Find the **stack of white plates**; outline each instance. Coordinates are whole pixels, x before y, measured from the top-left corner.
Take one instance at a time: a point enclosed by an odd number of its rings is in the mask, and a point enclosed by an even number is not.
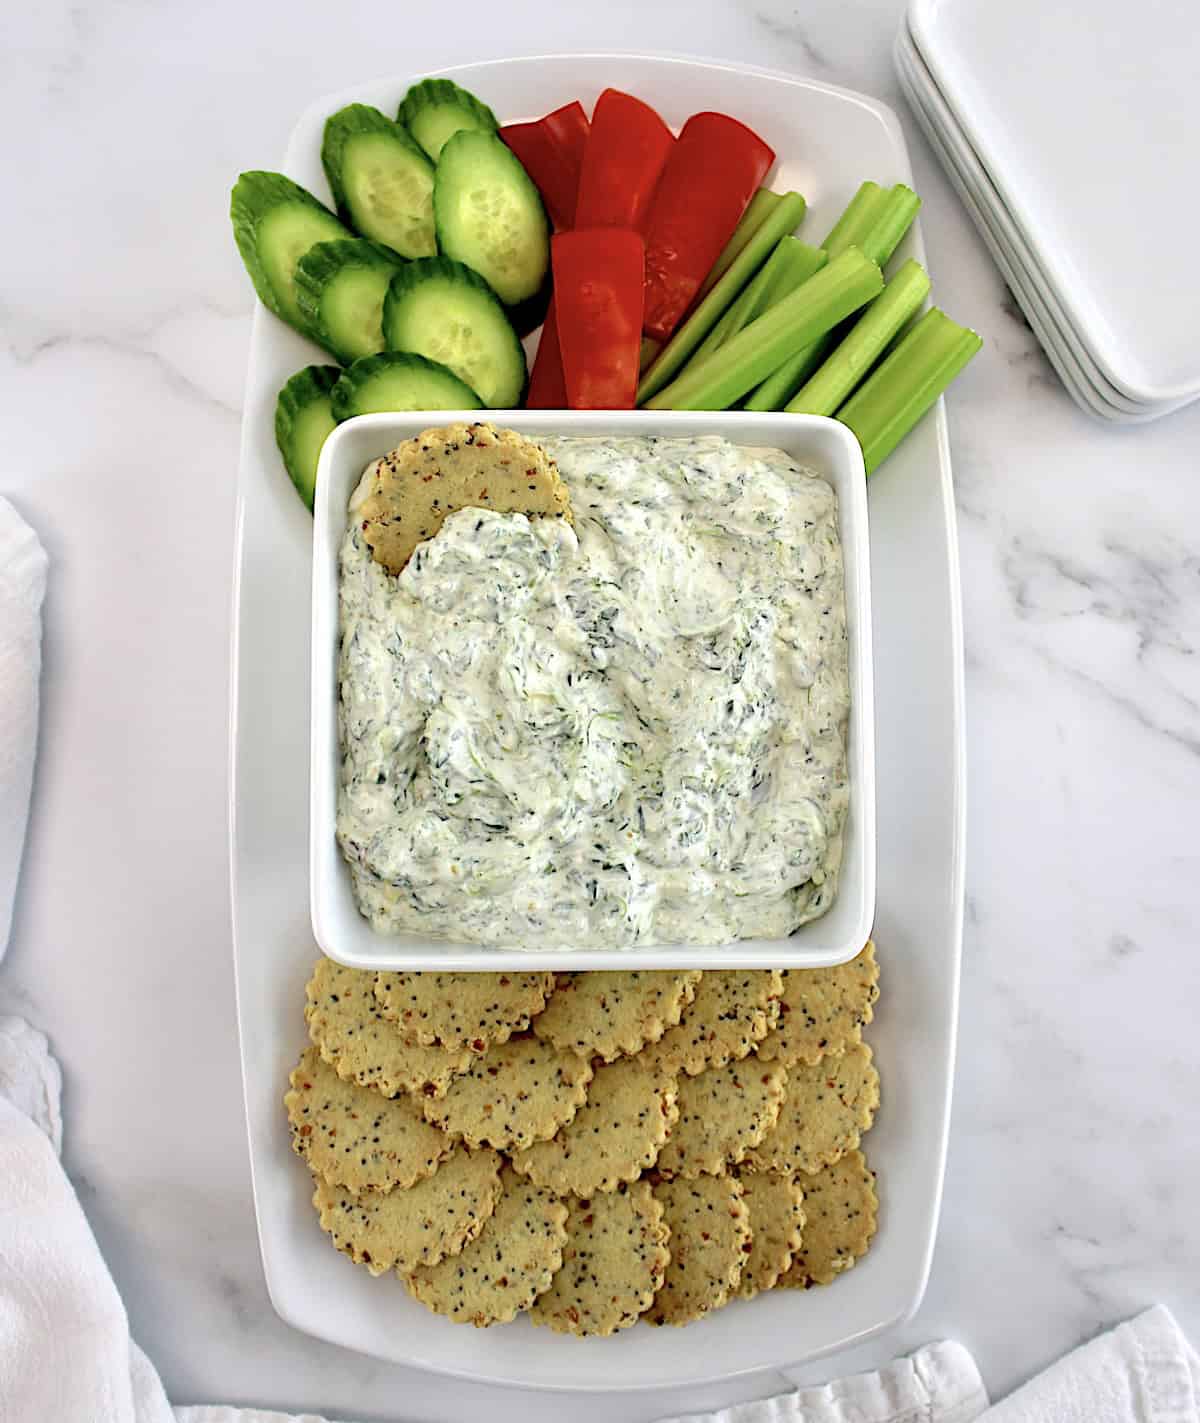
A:
[[[1200,5],[1194,0],[911,0],[894,55],[905,94],[1031,325],[1073,397],[1085,409],[1110,421],[1151,420],[1200,397],[1200,282],[1195,271],[1200,233]]]

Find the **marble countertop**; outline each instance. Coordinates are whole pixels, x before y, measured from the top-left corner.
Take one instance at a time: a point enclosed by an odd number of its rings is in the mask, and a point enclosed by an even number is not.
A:
[[[7,447],[0,484],[41,532],[51,554],[41,765],[13,946],[0,975],[0,1011],[20,1011],[48,1032],[66,1070],[66,1163],[128,1306],[133,1329],[177,1401],[239,1401],[360,1419],[558,1418],[643,1420],[778,1390],[782,1379],[614,1400],[496,1392],[382,1364],[298,1336],[273,1315],[263,1284],[252,1211],[234,1019],[226,850],[227,686],[235,472],[251,295],[228,233],[227,188],[241,167],[276,165],[295,115],[315,96],[379,72],[416,72],[465,59],[585,47],[683,50],[783,68],[867,91],[895,105],[911,146],[939,300],[988,343],[950,398],[965,596],[970,782],[967,913],[960,1059],[942,1227],[927,1297],[915,1321],[870,1347],[802,1371],[807,1379],[866,1365],[940,1335],[965,1342],[997,1395],[1097,1329],[1159,1299],[1200,1339],[1200,1049],[1193,1021],[1200,996],[1200,478],[1200,405],[1145,428],[1101,428],[1068,401],[904,106],[889,62],[901,1],[613,0],[601,7],[464,0],[450,12],[369,4],[66,5],[21,8],[0,54],[0,105],[9,161],[0,365]]]

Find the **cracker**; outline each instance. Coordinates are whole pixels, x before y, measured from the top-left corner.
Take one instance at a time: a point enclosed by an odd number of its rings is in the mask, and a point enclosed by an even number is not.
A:
[[[658,1158],[657,1171],[690,1178],[705,1174],[722,1175],[728,1165],[738,1164],[777,1121],[785,1097],[787,1074],[781,1064],[764,1064],[753,1054],[743,1060],[679,1079],[677,1101],[680,1116]]]
[[[501,1192],[501,1158],[493,1151],[473,1152],[459,1147],[430,1176],[407,1190],[357,1193],[318,1178],[313,1198],[322,1226],[337,1248],[376,1276],[396,1267],[403,1275],[419,1266],[431,1265],[462,1250],[492,1216]]]
[[[830,968],[783,970],[783,992],[778,1023],[759,1046],[758,1055],[765,1060],[779,1060],[788,1065],[799,1062],[814,1064],[828,1053],[836,1053],[861,1040],[861,1028],[872,1021],[874,1004],[878,996],[878,970],[873,942],[869,942],[851,962]]]
[[[477,422],[423,431],[368,467],[352,506],[361,522],[364,540],[376,561],[394,575],[401,572],[420,543],[433,537],[449,515],[467,506],[572,521],[569,497],[553,460],[539,446],[512,431]]]
[[[516,1153],[512,1159],[514,1167],[537,1184],[560,1193],[587,1198],[637,1178],[641,1171],[652,1166],[676,1119],[676,1078],[640,1058],[624,1058],[596,1069],[583,1108],[555,1136]]]
[[[396,1025],[384,1018],[374,997],[372,972],[346,968],[324,957],[318,964],[307,987],[306,1017],[311,1038],[341,1077],[378,1089],[391,1098],[403,1091],[419,1097],[441,1097],[453,1078],[468,1068],[473,1055],[468,1051],[450,1052],[439,1047],[407,1045]]]
[[[861,1132],[869,1129],[879,1102],[879,1080],[870,1049],[864,1042],[851,1045],[844,1053],[825,1057],[815,1066],[797,1064],[788,1070],[787,1092],[778,1122],[746,1156],[752,1169],[815,1173],[858,1146]]]
[[[777,1021],[782,982],[779,970],[704,971],[692,1003],[684,1009],[678,1025],[669,1029],[650,1053],[670,1070],[691,1075],[746,1057]]]
[[[752,1248],[744,1263],[738,1291],[742,1298],[752,1298],[759,1293],[773,1288],[802,1245],[805,1216],[804,1201],[805,1193],[799,1178],[778,1172],[744,1173],[739,1176],[752,1230]]]
[[[726,1304],[738,1284],[744,1264],[752,1248],[749,1216],[740,1182],[735,1177],[704,1176],[694,1180],[661,1181],[653,1190],[664,1208],[671,1258],[661,1287],[645,1317],[652,1324],[684,1325]]]
[[[532,1016],[540,1012],[554,987],[553,973],[452,973],[380,972],[375,977],[374,992],[384,1017],[398,1024],[407,1042],[429,1046],[436,1043],[449,1050],[467,1049],[480,1054],[492,1045],[506,1042],[514,1033],[528,1029]]]
[[[662,1282],[670,1258],[664,1212],[647,1182],[641,1181],[571,1203],[562,1263],[548,1290],[535,1301],[531,1312],[533,1320],[558,1332],[584,1337],[610,1335],[635,1323],[651,1303]]]
[[[877,1227],[878,1202],[874,1175],[860,1150],[853,1150],[838,1162],[803,1180],[805,1221],[801,1246],[794,1256],[792,1264],[776,1283],[782,1288],[804,1288],[831,1283],[866,1254]]]
[[[487,1144],[502,1150],[518,1150],[553,1136],[558,1129],[573,1119],[585,1100],[593,1073],[589,1061],[573,1053],[562,1052],[530,1035],[513,1038],[474,1057],[468,1071],[452,1080],[444,1096],[424,1102],[425,1120],[452,1136],[462,1136],[471,1147]]]
[[[405,1095],[389,1100],[376,1091],[342,1079],[331,1065],[325,1063],[316,1047],[308,1047],[290,1076],[291,1089],[285,1097],[295,1153],[306,1160],[311,1170],[331,1183],[359,1191],[404,1188],[432,1175],[451,1150],[451,1140],[423,1119],[418,1105]]]
[[[548,1288],[562,1261],[568,1211],[565,1203],[505,1167],[502,1173],[500,1197],[493,1214],[478,1235],[458,1256],[410,1271],[406,1281],[411,1294],[432,1311],[480,1328],[512,1320]]]
[[[561,975],[558,988],[532,1026],[536,1034],[562,1048],[600,1057],[607,1063],[622,1055],[632,1055],[661,1038],[666,1030],[679,1022],[682,1011],[692,1001],[702,974],[699,970],[682,971],[631,971],[568,973]]]

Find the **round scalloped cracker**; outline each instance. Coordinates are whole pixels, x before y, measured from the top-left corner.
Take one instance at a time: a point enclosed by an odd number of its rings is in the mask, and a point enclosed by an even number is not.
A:
[[[410,1272],[405,1281],[412,1295],[433,1312],[480,1327],[511,1321],[549,1287],[562,1262],[568,1207],[554,1195],[521,1178],[507,1166],[502,1172],[500,1196],[493,1214],[478,1235],[459,1255],[430,1266],[422,1266]]]
[[[596,1192],[612,1191],[622,1182],[634,1181],[644,1169],[652,1167],[677,1117],[676,1077],[637,1058],[624,1058],[596,1069],[585,1102],[573,1119],[550,1140],[539,1142],[513,1155],[513,1166],[537,1184],[565,1195],[589,1198]]]
[[[679,1079],[677,1101],[680,1116],[658,1158],[655,1168],[662,1173],[694,1178],[702,1174],[722,1175],[729,1165],[737,1165],[777,1121],[786,1092],[787,1073],[782,1064],[764,1064],[753,1053],[741,1061]]]
[[[842,1054],[827,1056],[814,1066],[797,1064],[788,1070],[787,1092],[778,1122],[746,1156],[751,1169],[815,1173],[858,1146],[861,1132],[870,1128],[880,1099],[878,1074],[872,1060],[871,1050],[864,1042],[852,1045]]]
[[[766,1035],[777,1019],[782,980],[779,970],[705,971],[691,1003],[684,1010],[678,1025],[668,1029],[658,1043],[648,1050],[649,1054],[672,1071],[696,1075],[707,1069],[746,1057]]]
[[[534,1033],[561,1048],[596,1056],[608,1063],[623,1055],[632,1055],[661,1038],[666,1030],[679,1022],[682,1011],[692,1001],[701,977],[700,970],[680,971],[627,971],[567,973],[560,976],[558,987],[533,1025]]]
[[[374,973],[344,967],[325,957],[319,961],[307,987],[306,1015],[310,1036],[340,1076],[380,1090],[385,1096],[394,1097],[403,1091],[419,1097],[441,1097],[453,1078],[467,1069],[473,1057],[469,1051],[450,1052],[441,1048],[406,1044],[398,1028],[383,1016],[373,993]]]
[[[427,1046],[437,1044],[448,1050],[468,1049],[479,1054],[529,1027],[532,1017],[541,1011],[555,984],[553,973],[454,973],[380,972],[375,976],[374,993],[384,1016],[398,1025],[407,1041]]]
[[[744,1264],[752,1249],[750,1221],[740,1182],[732,1176],[703,1176],[694,1180],[661,1181],[653,1190],[664,1208],[671,1258],[663,1282],[645,1318],[653,1324],[682,1325],[693,1321],[724,1305],[738,1285]]]
[[[419,544],[433,537],[449,515],[467,506],[572,521],[569,495],[554,462],[541,447],[511,430],[497,429],[486,422],[427,429],[368,466],[351,505],[360,521],[364,539],[376,561],[393,574],[400,574]]]
[[[357,1193],[317,1178],[313,1202],[319,1212],[321,1225],[337,1248],[377,1276],[395,1267],[404,1275],[418,1266],[432,1265],[461,1251],[480,1231],[493,1214],[501,1192],[501,1157],[493,1151],[473,1152],[461,1148],[453,1152],[432,1175],[406,1190]]]
[[[562,1264],[548,1290],[535,1301],[531,1313],[533,1320],[560,1333],[569,1333],[582,1337],[610,1335],[635,1323],[651,1303],[662,1282],[670,1257],[664,1213],[648,1182],[640,1181],[571,1204]]]
[[[784,970],[779,1021],[757,1049],[763,1060],[779,1060],[788,1065],[799,1062],[814,1064],[827,1054],[840,1052],[861,1040],[862,1027],[871,1022],[879,990],[874,944],[870,941],[852,961],[829,968]]]
[[[285,1095],[294,1152],[306,1160],[311,1170],[333,1184],[359,1191],[404,1188],[432,1175],[451,1150],[451,1140],[423,1119],[419,1106],[405,1095],[390,1099],[372,1089],[344,1079],[322,1059],[316,1047],[308,1047],[290,1076],[291,1090]]]
[[[748,1173],[739,1176],[752,1230],[752,1248],[744,1263],[738,1293],[743,1298],[752,1298],[760,1292],[772,1289],[789,1266],[796,1252],[801,1248],[805,1215],[804,1203],[805,1193],[799,1178],[778,1172]]]
[[[530,1035],[511,1039],[475,1057],[465,1073],[453,1079],[442,1098],[426,1100],[423,1109],[427,1121],[452,1136],[462,1136],[471,1147],[487,1144],[502,1150],[517,1150],[552,1137],[559,1128],[573,1119],[584,1102],[593,1073],[590,1062],[574,1053],[562,1052]]]
[[[791,1266],[777,1281],[778,1288],[803,1288],[831,1283],[866,1254],[877,1227],[878,1202],[874,1175],[860,1150],[848,1152],[840,1161],[803,1180],[805,1221],[801,1246],[795,1254]]]

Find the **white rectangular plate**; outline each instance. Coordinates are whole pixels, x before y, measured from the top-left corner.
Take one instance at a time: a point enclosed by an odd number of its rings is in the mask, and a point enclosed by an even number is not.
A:
[[[471,414],[375,414],[349,421],[333,432],[322,449],[316,495],[313,582],[312,732],[310,827],[311,919],[318,944],[333,959],[359,969],[513,971],[535,967],[581,971],[687,967],[701,960],[708,967],[822,967],[851,960],[868,937],[874,912],[875,804],[867,508],[862,452],[853,434],[837,421],[809,416],[739,412],[583,412],[503,411],[496,417],[507,426],[536,440],[550,434],[683,437],[720,435],[751,447],[783,449],[800,464],[821,473],[835,489],[844,562],[851,709],[847,743],[850,797],[837,895],[828,912],[783,940],[744,940],[715,947],[663,945],[601,950],[540,950],[533,965],[528,951],[376,933],[357,909],[350,873],[334,834],[342,760],[338,737],[339,555],[346,529],[348,501],[366,466],[430,424],[473,418]]]
[[[485,1381],[530,1387],[608,1390],[681,1385],[768,1369],[856,1343],[910,1316],[924,1292],[939,1211],[954,1056],[961,934],[964,802],[961,617],[951,473],[941,404],[869,482],[877,725],[877,937],[883,993],[870,1038],[882,1076],[883,1106],[865,1147],[879,1178],[881,1229],[867,1259],[828,1289],[764,1294],[683,1329],[634,1328],[607,1340],[581,1341],[535,1329],[528,1321],[475,1333],[433,1316],[407,1298],[397,1280],[373,1278],[334,1251],[315,1223],[307,1170],[291,1153],[282,1100],[290,1067],[304,1044],[304,985],[316,956],[308,912],[309,678],[311,522],[282,470],[272,435],[276,391],[295,369],[318,358],[312,347],[259,307],[254,319],[241,457],[234,664],[231,868],[239,1020],[256,1209],[267,1285],[278,1313],[300,1330],[379,1357]],[[811,206],[802,234],[819,241],[862,179],[912,182],[900,128],[888,108],[859,95],[789,76],[717,63],[611,54],[506,60],[445,71],[489,101],[504,121],[541,114],[577,96],[587,105],[610,83],[647,99],[674,125],[705,107],[731,112],[762,133],[780,154],[773,186],[803,191]],[[328,193],[319,165],[319,129],[324,116],[355,98],[392,110],[409,81],[402,76],[319,101],[299,123],[284,170],[323,197]],[[896,256],[924,258],[914,230]]]
[[[1144,406],[1181,402],[1200,397],[1200,352],[1193,332],[1200,315],[1200,290],[1167,259],[1155,260],[1166,234],[1194,231],[1200,212],[1195,185],[1180,176],[1194,172],[1196,132],[1200,121],[1200,26],[1195,5],[1177,0],[1095,0],[1083,7],[1075,0],[914,0],[907,14],[912,36],[946,103],[1078,334],[1105,376],[1123,394]],[[1119,201],[1114,201],[1114,175],[1119,175]]]

